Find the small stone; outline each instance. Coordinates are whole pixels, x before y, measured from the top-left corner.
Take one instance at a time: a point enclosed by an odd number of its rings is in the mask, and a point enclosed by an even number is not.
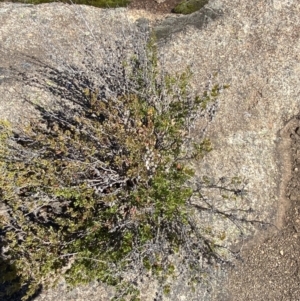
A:
[[[283,250],[280,250],[280,254],[283,256],[284,253]]]

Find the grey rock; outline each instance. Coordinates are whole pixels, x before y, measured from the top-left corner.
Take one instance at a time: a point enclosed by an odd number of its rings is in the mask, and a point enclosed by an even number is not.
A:
[[[171,17],[167,18],[161,22],[161,23],[154,27],[154,31],[159,42],[165,41],[170,38],[171,38],[173,34],[186,30],[188,26],[192,26],[198,29],[202,29],[208,22],[216,19],[223,15],[222,9],[215,10],[208,8],[204,8],[190,15],[186,15]]]

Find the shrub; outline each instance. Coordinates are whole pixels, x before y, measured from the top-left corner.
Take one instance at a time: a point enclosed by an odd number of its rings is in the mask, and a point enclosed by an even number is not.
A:
[[[104,8],[109,8],[126,7],[130,2],[130,0],[77,0],[73,1],[67,0],[60,0],[60,2],[65,3],[79,4],[84,5],[90,5],[95,7]],[[32,4],[36,4],[49,3],[56,2],[58,1],[50,0],[11,0],[11,2],[24,2]],[[0,2],[4,1],[5,0],[0,0]]]
[[[173,8],[174,13],[185,14],[190,14],[199,10],[207,4],[208,4],[209,1],[207,0],[185,0],[176,5],[174,9]]]
[[[8,263],[2,282],[16,280],[20,285],[28,287],[24,300],[32,295],[41,285],[46,288],[56,284],[63,276],[70,285],[89,282],[94,279],[117,287],[115,299],[121,299],[126,295],[133,300],[138,300],[138,289],[134,284],[147,273],[158,279],[165,293],[171,291],[166,280],[182,267],[189,270],[190,277],[187,281],[198,281],[203,268],[199,262],[200,256],[210,262],[223,261],[214,238],[197,224],[194,214],[194,210],[211,210],[209,207],[196,208],[191,201],[193,197],[201,198],[201,187],[193,185],[194,171],[189,165],[190,160],[198,160],[212,148],[209,140],[194,141],[190,134],[191,128],[203,112],[209,102],[214,101],[223,87],[216,85],[201,96],[194,94],[189,83],[191,73],[189,69],[182,73],[172,76],[159,67],[155,39],[150,38],[128,58],[126,50],[121,48],[114,60],[104,60],[98,65],[86,55],[85,65],[90,73],[72,67],[64,72],[52,66],[41,64],[40,76],[34,80],[23,75],[23,80],[48,90],[54,95],[64,95],[59,106],[51,108],[34,104],[41,114],[41,118],[32,118],[24,129],[14,129],[8,122],[1,122],[0,175],[0,201],[1,209],[0,230],[2,263]],[[11,291],[19,287],[12,281]]]

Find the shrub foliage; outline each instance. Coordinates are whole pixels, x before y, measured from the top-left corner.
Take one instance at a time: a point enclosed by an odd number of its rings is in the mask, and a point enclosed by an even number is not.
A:
[[[83,5],[89,5],[101,8],[109,8],[126,7],[129,3],[130,5],[130,0],[77,0],[73,1],[65,0],[61,0],[59,1],[63,3]],[[50,0],[11,0],[11,2],[17,2],[34,4],[51,3],[56,1]],[[0,2],[4,2],[4,0],[1,0]]]
[[[184,14],[190,14],[199,10],[207,4],[208,4],[209,1],[207,0],[185,0],[177,4],[173,10],[175,13]]]
[[[107,284],[117,286],[116,298],[122,299],[126,294],[133,300],[138,300],[138,291],[133,284],[148,273],[157,278],[167,294],[170,288],[165,284],[169,276],[175,275],[180,264],[190,270],[192,279],[196,281],[201,269],[199,254],[209,260],[222,260],[217,251],[215,243],[194,220],[194,207],[190,202],[192,197],[202,195],[191,184],[195,172],[188,164],[189,160],[200,159],[211,147],[209,140],[194,141],[190,133],[191,128],[208,103],[216,98],[223,87],[217,85],[200,96],[193,93],[189,83],[191,74],[189,70],[172,76],[159,69],[155,44],[151,38],[142,53],[136,53],[128,59],[121,55],[113,66],[103,63],[92,71],[106,84],[101,86],[90,75],[81,72],[63,73],[53,67],[44,66],[42,74],[47,74],[48,87],[42,76],[34,84],[45,87],[55,95],[64,94],[64,103],[56,109],[36,105],[42,117],[29,120],[27,126],[22,129],[15,129],[7,122],[1,122],[0,175],[0,199],[1,211],[0,228],[2,264],[8,263],[2,281],[17,280],[22,286],[27,285],[28,289],[25,299],[32,295],[42,285],[46,287],[54,285],[62,275],[71,286],[96,279]],[[14,281],[8,290],[16,289]]]

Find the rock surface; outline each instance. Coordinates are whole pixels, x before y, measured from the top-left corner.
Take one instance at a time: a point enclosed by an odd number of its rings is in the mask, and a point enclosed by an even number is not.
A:
[[[290,165],[292,172],[292,176],[285,191],[291,202],[287,205],[288,210],[284,220],[284,226],[273,234],[254,244],[255,240],[242,251],[242,255],[243,261],[238,264],[231,272],[230,276],[227,280],[228,295],[220,300],[229,300],[244,301],[256,300],[260,301],[269,300],[290,300],[294,301],[299,300],[300,292],[300,264],[299,260],[300,256],[300,194],[299,169],[300,137],[297,133],[300,125],[300,119],[297,117],[291,120],[281,131],[281,138],[286,137],[286,142],[289,146],[289,150],[292,150],[290,158],[286,158],[285,163]],[[280,146],[280,150],[284,151],[284,147]]]
[[[25,95],[43,102],[48,98],[37,89],[24,86],[14,78],[13,70],[29,72],[35,67],[30,56],[43,60],[80,60],[80,45],[74,46],[83,36],[88,39],[92,33],[106,37],[109,41],[120,28],[124,30],[141,17],[148,19],[151,25],[166,32],[160,41],[160,51],[165,60],[167,70],[171,72],[183,71],[189,65],[193,73],[193,87],[200,92],[211,82],[230,84],[230,88],[222,94],[206,128],[205,133],[213,140],[214,150],[196,167],[199,175],[208,174],[215,178],[238,176],[246,181],[248,194],[238,203],[230,204],[231,207],[242,208],[251,207],[253,211],[249,218],[276,225],[265,230],[260,227],[248,227],[244,229],[245,235],[241,237],[240,232],[230,221],[210,220],[210,226],[220,231],[225,228],[229,235],[228,246],[238,247],[244,259],[232,272],[217,267],[214,273],[214,281],[209,288],[202,287],[196,296],[180,283],[176,283],[173,293],[165,300],[289,300],[294,301],[299,300],[300,280],[298,262],[300,245],[299,238],[299,199],[297,178],[299,167],[299,145],[290,136],[296,137],[300,98],[300,2],[295,0],[255,0],[251,1],[229,0],[213,0],[204,8],[218,17],[208,19],[198,28],[192,20],[201,14],[186,16],[180,28],[175,31],[170,30],[171,15],[162,21],[157,20],[163,18],[140,11],[129,11],[122,9],[104,11],[100,9],[83,6],[78,10],[70,6],[56,3],[37,6],[6,3],[0,3],[0,101],[1,117],[15,122],[23,122],[27,114],[32,114],[32,108],[25,106],[21,99]],[[81,287],[67,293],[63,287],[49,291],[44,291],[34,300],[108,300],[107,291],[96,283],[86,287]],[[155,286],[147,282],[142,300],[155,300]],[[250,245],[246,240],[250,234],[254,237]],[[291,201],[286,195],[287,188],[290,192]],[[280,284],[284,275],[284,287]],[[294,121],[287,126],[289,119]]]

